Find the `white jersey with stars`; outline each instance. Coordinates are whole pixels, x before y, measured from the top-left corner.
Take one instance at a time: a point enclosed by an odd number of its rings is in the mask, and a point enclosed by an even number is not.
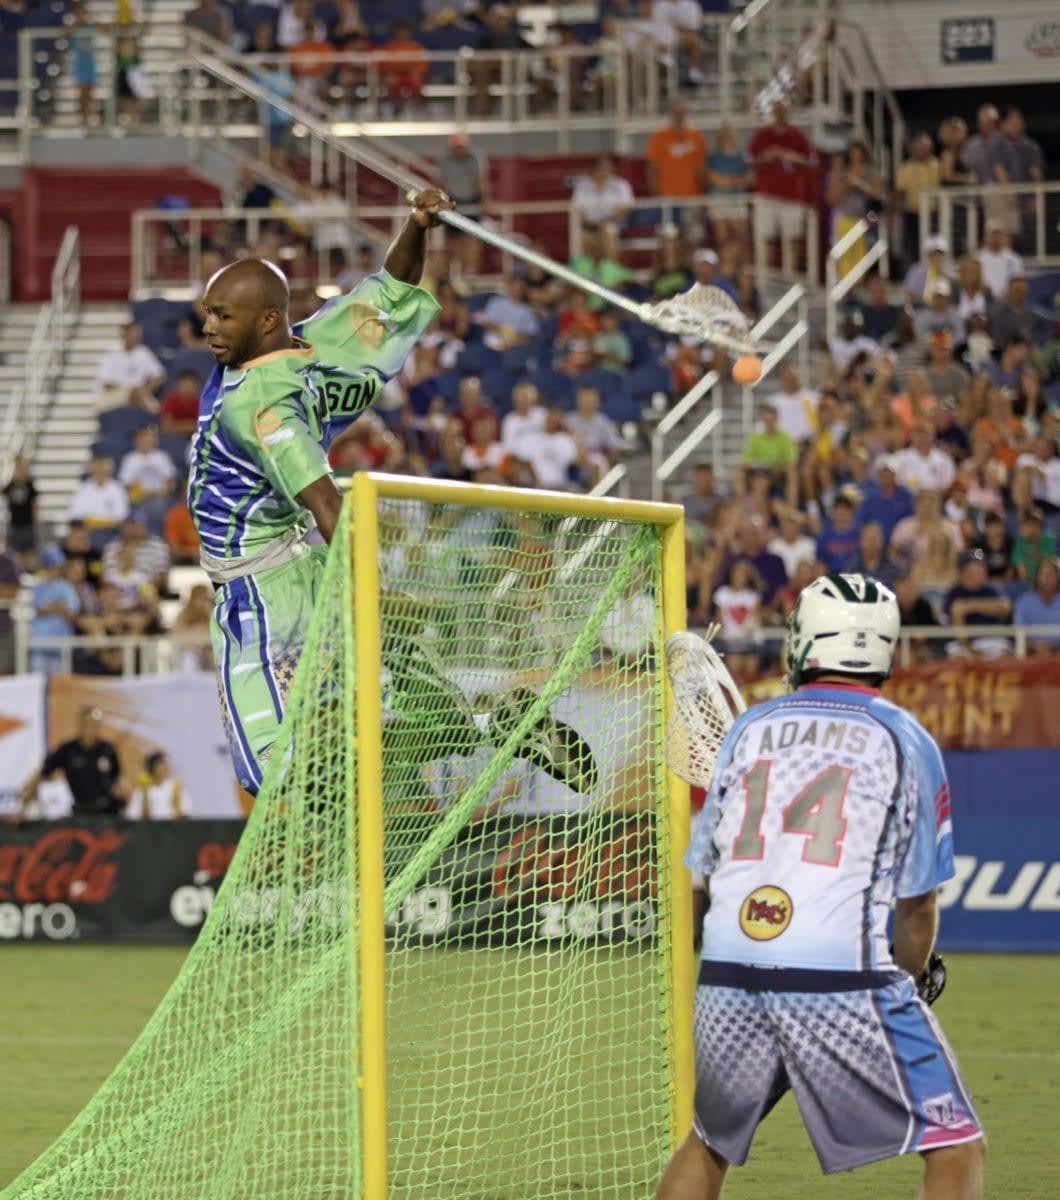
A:
[[[923,895],[954,875],[949,789],[938,744],[914,718],[872,689],[828,684],[804,686],[793,694],[755,707],[739,718],[723,742],[708,799],[695,825],[686,865],[709,879],[710,905],[703,927],[702,957],[707,960],[773,967],[852,971],[878,970],[894,966],[888,947],[887,922],[893,899]]]

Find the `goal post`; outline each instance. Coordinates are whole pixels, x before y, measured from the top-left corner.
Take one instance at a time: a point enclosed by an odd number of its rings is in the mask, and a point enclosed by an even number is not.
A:
[[[651,533],[650,567],[656,612],[651,649],[636,667],[650,671],[659,696],[657,736],[662,739],[672,703],[662,650],[670,633],[686,628],[684,511],[676,505],[448,482],[426,482],[405,477],[360,473],[352,484],[351,536],[358,691],[358,802],[360,817],[361,967],[364,1200],[380,1200],[398,1194],[387,1189],[389,1158],[400,1171],[401,1118],[387,1122],[387,1010],[394,1020],[393,970],[388,1004],[384,903],[381,895],[369,898],[368,881],[373,889],[386,885],[378,867],[385,859],[383,826],[373,797],[383,794],[383,709],[374,688],[362,690],[360,681],[381,677],[379,629],[387,624],[380,616],[380,557],[386,549],[379,537],[379,510],[387,502],[437,505],[481,512],[535,514],[558,522],[557,529],[569,534],[580,525],[584,528],[568,561],[580,559],[585,547],[610,524]],[[660,992],[658,1012],[664,1061],[659,1064],[667,1087],[657,1098],[664,1111],[666,1151],[672,1150],[691,1126],[694,1083],[691,998],[694,989],[692,911],[689,875],[682,861],[689,834],[688,785],[665,767],[661,745],[655,748],[662,831],[656,865],[659,909],[666,917],[659,925]],[[402,1086],[393,1072],[388,1086]],[[579,1192],[595,1194],[579,1180]]]
[[[667,1157],[691,1125],[693,956],[689,878],[681,860],[689,835],[688,786],[666,767],[665,736],[671,705],[663,647],[685,623],[684,525],[678,506],[368,474],[355,477],[333,540],[280,734],[235,857],[181,973],[115,1071],[51,1148],[0,1193],[0,1200],[539,1200],[626,1200],[651,1193]]]

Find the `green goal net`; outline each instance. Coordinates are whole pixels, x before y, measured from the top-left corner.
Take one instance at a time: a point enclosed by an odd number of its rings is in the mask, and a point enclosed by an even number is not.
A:
[[[181,973],[138,1040],[72,1125],[0,1200],[560,1200],[632,1200],[650,1195],[687,1109],[678,989],[692,946],[676,944],[672,862],[681,822],[672,812],[663,752],[664,524],[625,518],[621,506],[580,515],[445,500],[445,489],[391,485],[377,498],[379,593],[358,597],[350,545],[353,505],[347,504],[328,562],[282,732],[232,866]],[[367,930],[359,914],[373,880],[359,878],[359,814],[383,806],[384,979],[361,952]],[[358,794],[358,689],[375,689],[381,710],[382,796]],[[372,995],[384,1001],[386,1087],[372,1086],[361,1013]],[[357,678],[358,613],[381,612],[380,673]],[[386,1107],[386,1138],[365,1137],[365,1117]]]

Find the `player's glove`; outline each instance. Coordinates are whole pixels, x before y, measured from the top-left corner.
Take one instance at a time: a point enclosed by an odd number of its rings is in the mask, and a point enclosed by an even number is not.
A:
[[[917,982],[917,991],[923,1001],[930,1006],[934,1004],[944,991],[947,980],[947,969],[943,957],[938,953],[933,951],[925,971]]]
[[[943,958],[937,951],[932,951],[927,965],[923,973],[916,981],[916,988],[919,996],[927,1005],[932,1006],[938,999],[944,991],[947,980],[947,968]],[[894,948],[892,943],[890,949],[892,956]]]

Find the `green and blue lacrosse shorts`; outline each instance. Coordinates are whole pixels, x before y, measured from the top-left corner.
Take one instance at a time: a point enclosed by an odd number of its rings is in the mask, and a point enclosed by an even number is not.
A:
[[[327,546],[314,545],[286,563],[220,584],[215,593],[211,639],[218,679],[223,718],[238,781],[251,795],[257,795],[268,759],[277,740],[291,686],[310,625],[327,553]]]

